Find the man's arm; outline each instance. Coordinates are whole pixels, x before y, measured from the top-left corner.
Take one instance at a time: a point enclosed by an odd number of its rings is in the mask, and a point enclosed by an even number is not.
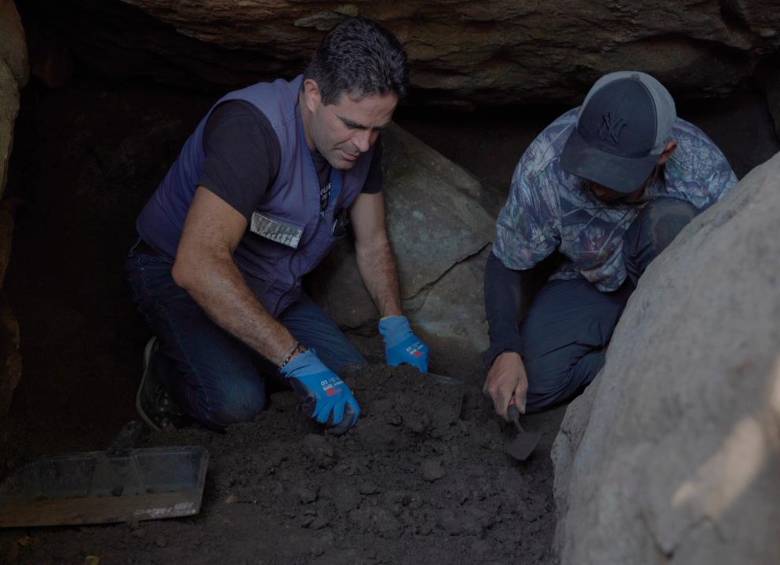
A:
[[[528,382],[524,364],[520,354],[520,339],[519,326],[525,316],[535,290],[533,283],[542,283],[547,277],[542,271],[540,263],[545,263],[559,245],[557,225],[557,195],[543,175],[535,173],[533,160],[527,161],[536,151],[529,148],[521,159],[515,172],[507,201],[499,215],[494,246],[486,267],[485,280],[485,301],[491,344],[485,358],[488,371],[483,389],[492,398],[496,413],[505,418],[509,406],[513,401],[521,412],[525,411]],[[543,139],[537,138],[532,147],[545,144]]]
[[[209,117],[204,134],[205,161],[199,184],[185,223],[173,270],[174,280],[188,292],[216,323],[273,362],[279,362],[294,345],[294,341],[286,330],[269,315],[248,287],[233,259],[233,252],[243,236],[251,213],[277,176],[280,159],[280,147],[274,131],[266,116],[248,102],[234,100],[220,104]]]
[[[214,193],[201,186],[197,190],[186,220],[172,272],[175,282],[189,293],[192,297],[216,323],[269,360],[279,364],[295,345],[295,340],[288,330],[268,313],[249,288],[233,259],[233,253],[244,233],[247,225],[246,218]]]
[[[484,357],[485,366],[489,369],[483,389],[493,400],[496,413],[506,418],[508,407],[513,396],[521,412],[525,412],[525,402],[528,386],[528,382],[523,361],[521,356],[520,325],[528,312],[533,296],[558,263],[559,258],[554,255],[529,270],[515,270],[507,268],[491,251],[485,268],[484,294],[486,315],[489,327],[490,346]]]
[[[395,257],[388,236],[386,227],[384,197],[382,192],[376,193],[361,193],[353,205],[351,212],[351,219],[354,231],[358,269],[369,292],[382,317],[401,315],[400,288]]]
[[[524,414],[528,383],[527,376],[521,355],[519,325],[525,315],[529,301],[523,294],[523,284],[527,278],[527,272],[510,270],[491,252],[486,265],[484,291],[486,314],[489,327],[490,348],[485,354],[485,364],[489,368],[483,389],[493,400],[495,412],[506,419],[510,402],[514,398],[520,412]]]
[[[529,293],[530,271],[518,271],[509,269],[491,252],[488,258],[485,270],[484,289],[485,310],[489,328],[490,347],[484,355],[485,366],[489,368],[500,354],[508,351],[517,353],[521,352],[519,325],[526,315],[530,301]]]
[[[382,335],[385,343],[385,355],[388,366],[407,364],[412,365],[422,373],[428,373],[429,348],[412,330],[409,321],[402,313],[400,295],[400,287],[394,254],[387,234],[384,209],[384,198],[382,192],[370,193],[363,192],[357,199],[352,209],[351,214],[355,235],[358,267],[362,278],[371,296],[380,312],[379,331]]]

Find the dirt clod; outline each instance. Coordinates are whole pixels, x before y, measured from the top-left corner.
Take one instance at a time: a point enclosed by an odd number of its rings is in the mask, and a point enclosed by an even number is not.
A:
[[[440,459],[436,458],[428,458],[422,462],[422,476],[426,481],[433,482],[445,476],[446,472]]]

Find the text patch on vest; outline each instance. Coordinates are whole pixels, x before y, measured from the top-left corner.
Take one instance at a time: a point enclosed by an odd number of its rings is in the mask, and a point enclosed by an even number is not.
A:
[[[275,219],[255,211],[251,216],[250,231],[255,234],[270,240],[292,248],[297,249],[303,233],[303,229],[301,227]]]

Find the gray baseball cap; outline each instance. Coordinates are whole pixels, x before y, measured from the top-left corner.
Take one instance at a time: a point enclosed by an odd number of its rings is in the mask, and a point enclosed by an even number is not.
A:
[[[592,181],[618,192],[629,193],[639,189],[652,172],[670,137],[676,114],[675,104],[671,95],[663,85],[650,75],[636,71],[620,71],[604,75],[591,88],[580,109],[576,127],[565,144],[561,157],[560,163],[564,171]]]

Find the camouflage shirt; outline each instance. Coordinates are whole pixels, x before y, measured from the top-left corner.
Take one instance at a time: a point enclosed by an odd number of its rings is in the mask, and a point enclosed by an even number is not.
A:
[[[598,200],[585,187],[582,179],[564,172],[560,165],[560,155],[566,141],[576,124],[578,108],[574,108],[558,118],[539,135],[526,150],[515,169],[507,201],[499,215],[493,252],[507,268],[518,270],[530,269],[557,249],[567,259],[551,279],[570,279],[584,277],[602,291],[613,291],[620,287],[626,277],[622,253],[623,236],[644,205],[653,198],[666,197],[681,199],[702,210],[716,202],[737,183],[737,179],[724,155],[700,129],[681,119],[676,120],[671,137],[678,143],[677,148],[653,184],[647,187],[640,202],[629,204],[606,204]]]

